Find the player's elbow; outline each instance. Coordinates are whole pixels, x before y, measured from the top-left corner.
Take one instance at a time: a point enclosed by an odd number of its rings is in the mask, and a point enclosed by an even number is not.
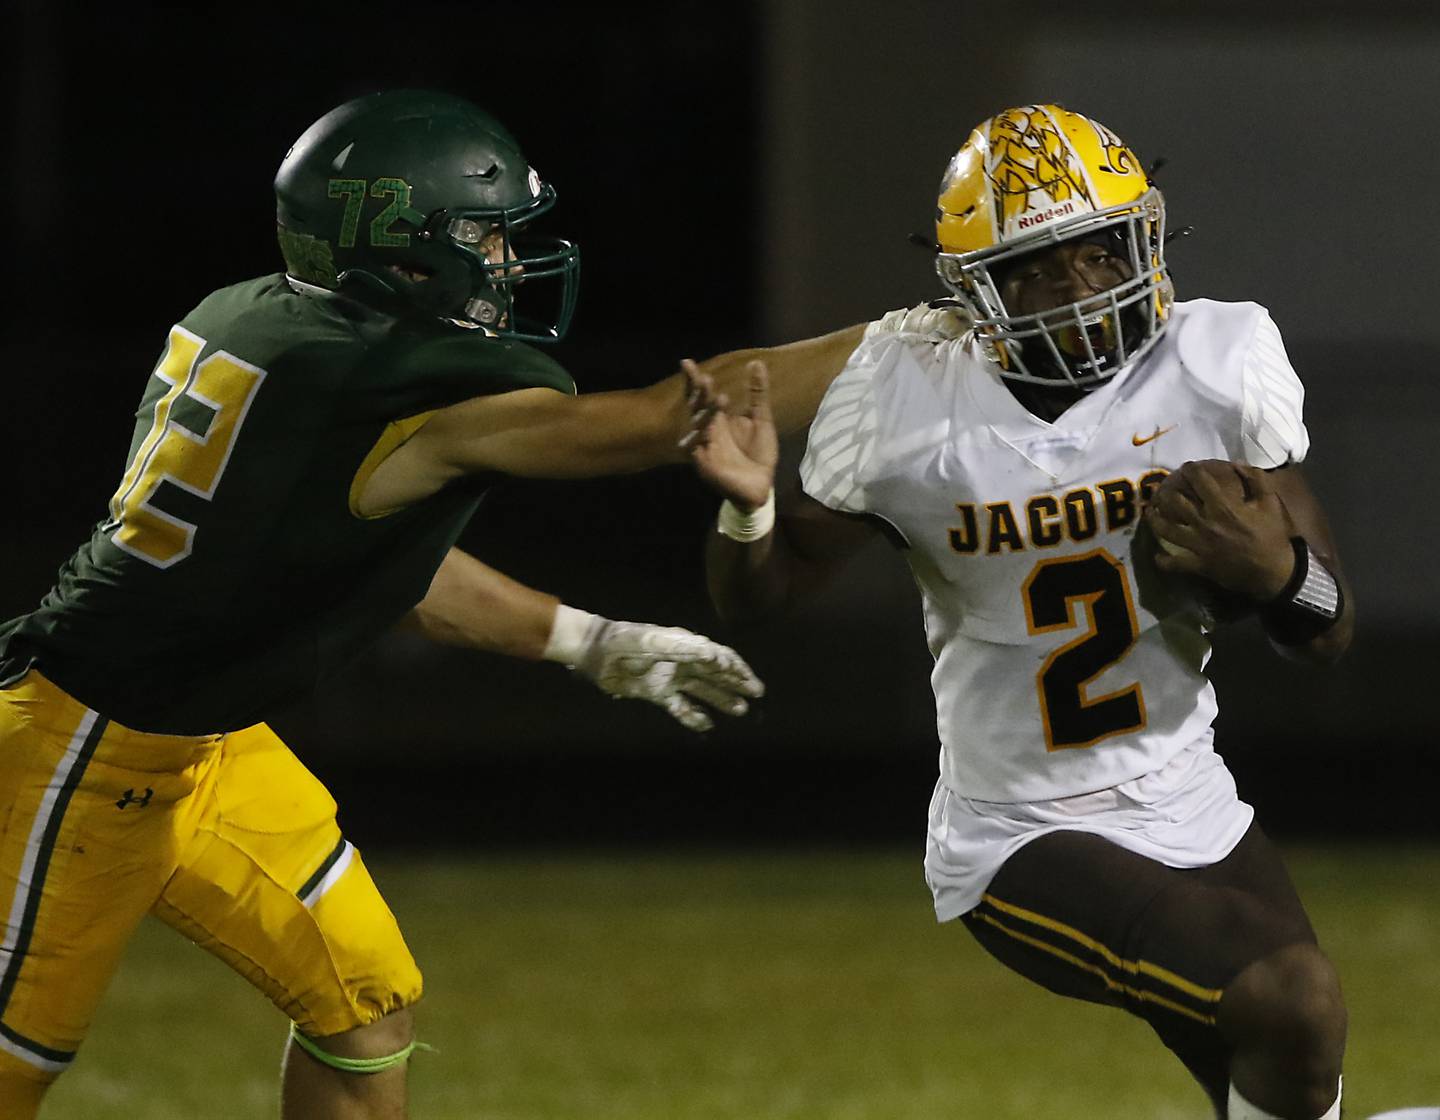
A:
[[[1275,649],[1288,659],[1322,667],[1329,667],[1337,664],[1349,648],[1353,638],[1354,614],[1348,610],[1334,626],[1307,642],[1300,644],[1288,644],[1272,641]]]
[[[1348,614],[1330,631],[1323,635],[1315,642],[1312,656],[1316,663],[1327,666],[1337,664],[1348,650],[1353,639],[1353,616]]]

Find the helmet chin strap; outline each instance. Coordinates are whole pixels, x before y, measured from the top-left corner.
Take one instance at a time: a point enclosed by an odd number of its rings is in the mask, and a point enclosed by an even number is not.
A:
[[[492,289],[463,301],[435,276],[426,276],[397,266],[385,274],[378,275],[365,270],[349,269],[339,277],[341,287],[350,286],[353,292],[357,288],[370,296],[365,302],[378,305],[379,309],[398,315],[413,314],[417,311],[445,319],[454,319],[463,314],[474,324],[491,330],[503,323],[510,309],[505,301]]]
[[[507,306],[493,298],[492,293],[488,292],[477,296],[468,301],[465,306],[465,316],[487,328],[494,328],[500,326],[509,310]]]
[[[400,277],[386,277],[361,269],[348,269],[338,275],[337,291],[387,315],[400,316],[405,313],[409,305],[400,285],[409,282]]]

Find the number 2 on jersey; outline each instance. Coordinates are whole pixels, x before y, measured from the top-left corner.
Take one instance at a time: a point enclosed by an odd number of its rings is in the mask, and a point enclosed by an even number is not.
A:
[[[1076,611],[1083,608],[1085,632],[1049,655],[1037,675],[1037,689],[1048,750],[1089,747],[1110,736],[1141,730],[1146,722],[1144,698],[1139,682],[1094,699],[1087,696],[1087,687],[1099,675],[1122,659],[1132,648],[1139,632],[1124,565],[1103,548],[1078,556],[1041,560],[1025,581],[1022,592],[1029,632],[1035,635],[1074,629],[1082,625]]]
[[[110,505],[111,522],[116,526],[112,539],[120,549],[160,568],[167,568],[190,555],[197,526],[152,506],[151,502],[163,481],[207,501],[212,500],[254,395],[266,372],[220,350],[196,365],[206,340],[176,325],[171,331],[165,353],[152,375],[170,387],[155,401],[152,426],[134,453]],[[180,402],[192,402],[202,407],[189,409],[187,422],[174,416]]]

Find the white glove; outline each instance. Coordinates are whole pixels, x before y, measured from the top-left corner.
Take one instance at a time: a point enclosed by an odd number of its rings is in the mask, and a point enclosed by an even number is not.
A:
[[[739,716],[748,712],[747,698],[761,698],[765,688],[744,660],[733,650],[682,628],[611,620],[560,605],[544,658],[565,663],[611,697],[642,699],[658,705],[689,730],[706,731],[714,726],[708,712],[694,701],[700,701],[728,715]]]
[[[951,305],[933,307],[926,301],[911,308],[900,308],[888,312],[879,319],[868,324],[863,337],[869,339],[879,334],[891,333],[919,335],[927,341],[938,342],[948,341],[960,337],[972,329],[973,323],[963,308]]]

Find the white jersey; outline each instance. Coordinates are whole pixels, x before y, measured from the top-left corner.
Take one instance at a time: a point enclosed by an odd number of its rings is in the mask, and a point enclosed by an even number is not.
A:
[[[941,784],[959,797],[986,802],[1038,802],[1115,787],[1157,771],[1186,748],[1209,750],[1216,703],[1204,669],[1211,648],[1195,605],[1132,550],[1141,503],[1168,472],[1193,459],[1224,459],[1269,468],[1304,459],[1308,446],[1301,387],[1269,315],[1258,305],[1199,300],[1175,305],[1168,332],[1142,362],[1086,395],[1050,424],[1021,407],[971,339],[937,340],[909,333],[876,334],[862,343],[826,394],[812,428],[800,475],[806,492],[833,510],[878,515],[900,532],[923,600],[941,747]]]

